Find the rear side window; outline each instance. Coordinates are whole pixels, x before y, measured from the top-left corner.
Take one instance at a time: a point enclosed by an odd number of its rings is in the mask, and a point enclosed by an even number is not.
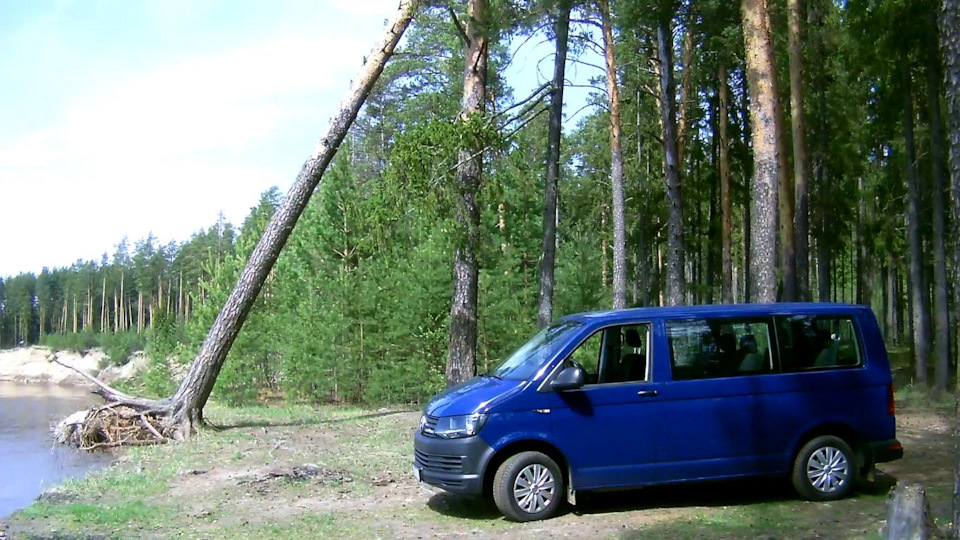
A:
[[[797,371],[861,366],[863,363],[858,334],[853,320],[849,317],[827,316],[799,316],[777,316],[776,320],[782,367],[783,371]]]
[[[769,318],[713,318],[666,322],[670,351],[673,380],[684,380],[725,377],[769,373],[774,371],[772,324]]]

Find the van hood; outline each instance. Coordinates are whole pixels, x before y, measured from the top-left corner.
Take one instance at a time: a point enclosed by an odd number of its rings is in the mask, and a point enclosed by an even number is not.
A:
[[[488,376],[477,376],[437,395],[428,402],[425,408],[425,413],[432,416],[452,416],[488,412],[496,405],[520,391],[526,381],[518,380],[503,380]]]

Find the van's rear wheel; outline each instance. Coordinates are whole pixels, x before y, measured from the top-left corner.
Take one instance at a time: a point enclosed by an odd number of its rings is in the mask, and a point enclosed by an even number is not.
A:
[[[525,451],[509,457],[498,469],[494,477],[493,492],[495,503],[503,515],[511,520],[520,522],[546,519],[555,514],[560,505],[565,494],[563,477],[559,467],[553,459],[543,453],[534,451]]]
[[[849,495],[853,487],[856,471],[853,452],[845,441],[835,436],[819,436],[805,444],[795,458],[792,475],[792,480],[794,487],[800,496],[810,501],[830,501],[840,499]]]

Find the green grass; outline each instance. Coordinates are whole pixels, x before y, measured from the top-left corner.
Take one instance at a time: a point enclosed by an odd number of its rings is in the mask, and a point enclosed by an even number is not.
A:
[[[895,388],[895,400],[898,407],[911,407],[919,409],[933,410],[943,414],[952,414],[956,407],[956,396],[950,393],[936,392],[924,387],[912,383],[904,385]]]
[[[799,501],[784,482],[711,483],[694,486],[675,486],[581,497],[580,505],[547,522],[520,524],[505,521],[491,502],[426,493],[410,481],[411,440],[417,412],[380,412],[362,409],[288,405],[273,407],[232,408],[213,404],[205,414],[217,428],[205,429],[185,443],[128,450],[113,466],[59,487],[9,520],[14,538],[58,535],[118,537],[241,538],[373,538],[453,536],[572,536],[646,538],[785,538],[827,536],[834,538],[877,538],[885,515],[885,488],[860,493],[848,500],[823,504]],[[915,441],[901,467],[906,480],[924,477],[935,515],[942,524],[949,514],[950,475],[930,471],[949,470],[952,453],[941,433],[923,432],[926,451]],[[933,411],[945,417],[952,414],[952,401],[931,397],[922,390],[907,385],[898,389],[898,404],[905,415],[939,404]],[[311,463],[324,469],[324,475],[303,480],[267,478],[272,471],[287,471]]]

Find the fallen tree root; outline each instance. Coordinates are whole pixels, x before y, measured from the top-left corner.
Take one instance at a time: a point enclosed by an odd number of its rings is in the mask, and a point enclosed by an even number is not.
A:
[[[84,450],[91,450],[125,446],[141,446],[168,442],[172,437],[163,434],[165,428],[164,421],[168,416],[163,412],[151,411],[145,412],[127,404],[115,402],[76,413],[63,421],[55,429],[55,437],[58,442],[71,445]]]

